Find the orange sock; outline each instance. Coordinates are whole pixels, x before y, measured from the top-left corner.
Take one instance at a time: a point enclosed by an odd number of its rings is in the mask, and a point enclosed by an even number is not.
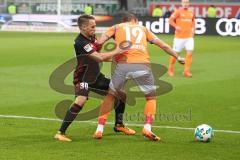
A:
[[[187,54],[185,60],[185,67],[184,72],[190,72],[190,68],[192,61],[192,54]]]
[[[144,127],[145,130],[151,131],[151,126],[153,122],[156,112],[156,100],[155,98],[153,99],[147,99],[145,107],[145,113],[144,111],[145,116]]]
[[[114,96],[110,94],[106,95],[108,96],[105,96],[103,103],[101,105],[100,110],[99,114],[100,113],[98,120],[99,124],[103,124],[104,125],[109,115],[113,108],[113,106]]]
[[[176,60],[175,59],[173,56],[170,57],[169,70],[173,72],[174,68],[174,64]]]
[[[153,119],[156,113],[156,99],[155,98],[153,99],[148,99],[146,102],[145,108],[145,112],[144,113],[146,117],[147,117],[151,116]]]

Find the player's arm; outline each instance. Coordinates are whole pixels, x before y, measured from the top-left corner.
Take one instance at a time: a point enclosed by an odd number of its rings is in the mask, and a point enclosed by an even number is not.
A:
[[[111,57],[106,59],[105,58],[104,62],[113,62],[113,57]]]
[[[104,43],[113,37],[116,31],[116,27],[118,26],[115,25],[107,29],[107,31],[101,35],[100,39],[98,41],[98,45],[102,46]],[[105,54],[106,55],[102,54],[101,53],[101,58],[99,60],[103,59],[101,60],[108,62],[112,62],[114,54],[115,56],[116,54],[116,53],[113,53],[113,56],[109,56],[109,57]],[[114,52],[118,52],[117,54],[122,52],[121,51],[121,49],[120,51],[118,47],[118,51],[112,51]]]
[[[171,49],[171,48],[168,44],[161,40],[155,35],[152,32],[145,28],[147,39],[150,43],[154,44],[159,47],[163,50],[170,55],[174,57],[178,60],[179,63],[183,64],[185,63],[185,59],[179,56],[178,53]]]
[[[98,40],[98,44],[101,45],[102,45],[111,38],[113,37],[116,31],[116,27],[118,26],[115,25],[107,29],[107,31],[101,35],[100,39]]]
[[[111,52],[105,53],[99,53],[95,55],[95,53],[93,56],[100,56],[98,60],[99,61],[112,62],[113,58],[113,56],[117,54],[122,52],[121,51],[118,47],[118,51],[117,49]],[[104,33],[99,40],[98,42],[99,43],[97,44],[102,46],[103,44],[104,43],[109,39]],[[108,54],[112,55],[112,56],[108,56]],[[96,60],[97,57],[95,57]],[[118,53],[116,53],[117,51]]]
[[[102,45],[111,38],[112,37],[110,37],[105,33],[103,33],[98,41],[98,44],[101,45]]]
[[[116,48],[116,49],[110,52],[102,53],[100,53],[96,51],[92,52],[94,53],[89,54],[90,57],[95,60],[99,62],[106,61],[112,61],[112,57],[118,54],[120,54],[124,51],[118,48]]]
[[[172,56],[176,58],[179,63],[183,64],[185,63],[185,59],[179,56],[178,53],[177,53],[173,50],[171,48],[168,44],[161,40],[157,38],[158,39],[155,39],[153,43],[159,47],[167,53]]]
[[[88,56],[93,59],[99,62],[102,61],[107,61],[117,54],[119,54],[123,52],[124,50],[119,48],[118,46],[115,50],[114,50],[110,52],[104,53],[102,53],[98,52],[96,48],[92,47],[93,46],[89,43],[85,41],[80,41],[82,42],[75,42],[74,45],[75,51],[78,56]]]
[[[179,13],[177,10],[170,16],[169,20],[169,24],[172,26],[177,30],[179,30],[180,29],[178,25],[176,23],[176,19],[179,15]]]
[[[195,29],[196,31],[195,26],[195,16],[193,16],[192,22],[193,26],[192,24],[193,36],[195,33]]]

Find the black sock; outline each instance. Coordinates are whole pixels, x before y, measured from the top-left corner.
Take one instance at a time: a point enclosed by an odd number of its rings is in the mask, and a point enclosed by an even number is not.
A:
[[[116,99],[114,104],[115,114],[115,125],[119,124],[123,124],[123,116],[125,109],[125,103],[118,99]]]
[[[77,105],[79,104],[74,103],[67,112],[60,128],[59,131],[64,134],[67,129],[69,126],[77,116],[80,111],[81,111],[82,107],[82,106]]]

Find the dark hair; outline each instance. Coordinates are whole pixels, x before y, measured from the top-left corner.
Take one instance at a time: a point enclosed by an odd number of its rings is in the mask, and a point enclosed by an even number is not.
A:
[[[138,19],[135,14],[131,12],[128,12],[122,15],[122,22],[131,22],[129,21],[133,20],[137,21]]]
[[[77,22],[79,27],[79,28],[84,24],[88,23],[89,20],[95,20],[94,16],[85,14],[84,14],[80,16],[79,17]]]

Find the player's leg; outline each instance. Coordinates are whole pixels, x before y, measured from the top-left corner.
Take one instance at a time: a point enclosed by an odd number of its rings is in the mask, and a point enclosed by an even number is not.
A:
[[[150,68],[145,70],[146,71],[145,74],[141,75],[140,77],[134,78],[134,80],[138,85],[141,90],[144,94],[146,98],[146,101],[144,113],[145,117],[144,126],[142,131],[143,135],[149,139],[150,140],[156,141],[160,140],[160,137],[159,137],[152,132],[151,127],[155,117],[156,111],[156,87],[154,84],[154,78]]]
[[[113,104],[115,99],[114,93],[113,93],[110,88],[109,91],[107,95],[105,96],[103,101],[100,107],[99,115],[98,120],[98,125],[96,131],[93,136],[93,138],[97,139],[101,139],[103,135],[104,127],[109,115],[113,108]]]
[[[85,96],[77,96],[74,102],[69,109],[66,114],[61,126],[59,130],[62,134],[65,134],[66,131],[69,126],[77,116],[80,111],[82,110],[83,106],[87,99],[87,97]]]
[[[190,67],[192,63],[192,51],[187,51],[185,61],[185,65],[183,73],[183,76],[191,78],[192,77],[192,73],[190,71]]]
[[[190,71],[190,67],[192,63],[192,55],[194,48],[194,42],[193,38],[188,38],[190,39],[187,39],[185,46],[186,52],[187,50],[185,61],[185,66],[183,74],[183,76],[188,77],[192,77],[192,73]]]
[[[115,118],[115,125],[114,129],[116,132],[115,127],[119,125],[123,125],[123,117],[125,109],[125,101],[123,100],[117,99],[116,98],[114,102]]]
[[[119,96],[117,97],[123,97],[121,98],[114,98],[114,104],[115,116],[115,120],[114,131],[118,132],[122,132],[126,134],[127,135],[131,135],[135,134],[135,131],[131,129],[130,129],[124,125],[123,121],[123,117],[125,109],[125,103],[126,95],[123,91],[122,94]],[[91,91],[92,91],[101,95],[106,95],[107,91],[108,92],[110,81],[111,80],[107,78],[101,73],[98,77],[95,83],[90,85],[89,86]]]
[[[153,133],[151,127],[155,117],[156,111],[156,98],[155,96],[151,96],[145,95],[146,97],[145,111],[144,112],[145,117],[144,126],[142,132],[143,135],[150,140],[155,141],[159,141],[160,139],[160,137]]]
[[[110,79],[106,78],[101,72],[94,84],[90,84],[89,86],[91,91],[92,91],[101,95],[107,95],[108,89],[109,89]],[[114,104],[115,114],[115,127],[118,124],[123,124],[123,116],[125,109],[125,101],[123,100],[116,99]]]
[[[178,38],[174,38],[173,45],[173,50],[179,54],[183,48],[183,40]],[[170,60],[168,70],[168,75],[170,76],[174,76],[174,65],[176,60],[175,59],[172,55],[170,58]]]
[[[117,91],[122,89],[124,85],[126,78],[125,78],[126,73],[125,72],[122,68],[121,65],[117,65],[112,76],[112,77],[111,81],[109,85],[109,89],[108,93],[104,99],[103,103],[101,105],[100,111],[100,115],[98,119],[98,124],[94,137],[95,138],[99,139],[102,138],[103,129],[106,121],[110,112],[113,108],[113,102],[115,101],[117,93]]]
[[[127,135],[133,135],[137,132],[135,130],[128,128],[125,124],[124,126],[123,119],[124,110],[121,108],[125,108],[126,94],[126,93],[122,91],[118,91],[115,99],[115,105],[114,103],[115,113],[115,122],[114,131],[117,132],[122,132]]]
[[[172,56],[171,55],[168,69],[168,75],[172,77],[173,75],[174,77],[174,70],[175,58]]]
[[[114,100],[118,98],[119,97],[117,93],[113,90],[110,88],[107,95],[105,97],[102,104],[101,103],[100,111],[100,115],[98,119],[98,125],[95,134],[92,136],[96,139],[101,139],[103,135],[103,133],[104,127],[109,115],[113,108],[113,104]],[[122,132],[126,134],[127,135],[134,135],[136,132],[133,130],[127,127],[123,124],[117,124],[115,127],[115,131],[120,132]]]
[[[88,84],[86,83],[80,82],[76,84],[75,85],[75,92],[76,98],[74,102],[67,111],[60,128],[58,132],[55,136],[55,139],[62,141],[71,141],[71,139],[67,137],[66,137],[65,133],[68,128],[70,125],[74,120],[77,116],[78,114],[82,109],[87,99],[88,93]]]

